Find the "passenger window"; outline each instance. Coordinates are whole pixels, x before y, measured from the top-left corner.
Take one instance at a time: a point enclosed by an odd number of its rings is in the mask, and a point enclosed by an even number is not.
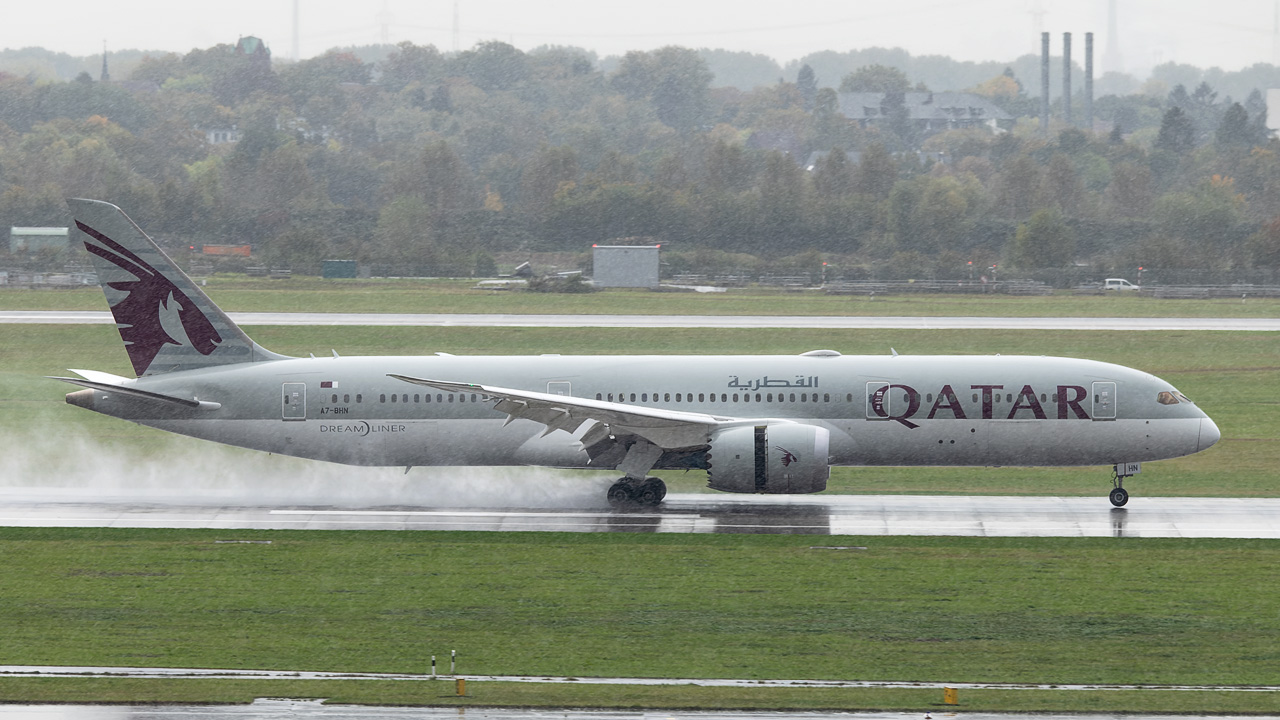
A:
[[[473,393],[472,395],[471,393],[471,402],[473,403],[477,402],[477,394]]]
[[[602,400],[602,394],[597,392],[595,400]],[[611,399],[611,396],[610,397]]]
[[[350,402],[350,395],[348,394],[344,394],[343,397],[343,403],[345,404],[349,404]]]
[[[1172,392],[1162,391],[1157,394],[1157,403],[1164,405],[1174,405],[1179,403],[1178,399]]]
[[[414,402],[415,404],[420,403],[420,394],[416,393],[414,395]]]
[[[641,396],[641,401],[643,402],[647,402],[648,400],[648,394],[646,393],[642,393]]]
[[[357,404],[362,403],[362,394],[357,394],[356,396],[356,400]]]
[[[439,403],[443,402],[443,394],[438,393],[436,396],[436,402]]]
[[[772,393],[768,393],[766,396],[766,400],[767,402],[771,402],[773,401],[773,397]]]
[[[333,394],[331,399],[331,403],[336,404],[338,401],[338,396],[335,394]]]
[[[789,401],[791,402],[795,402],[796,398],[795,394],[791,393],[789,396]]]
[[[406,393],[401,396],[401,398],[402,402],[406,403],[409,401],[408,398],[409,397],[407,393]]]
[[[385,403],[386,401],[386,395],[384,394],[380,394],[380,397],[379,402],[381,403]]]
[[[427,404],[432,402],[432,397],[429,393],[425,395],[424,396],[424,400]]]
[[[972,402],[976,403],[977,401],[978,403],[978,394],[973,392],[972,397]]]
[[[630,397],[630,401],[635,403],[636,399],[636,394],[631,392]]]
[[[830,402],[830,395],[826,393],[824,393],[823,398],[823,402]]]
[[[699,393],[698,398],[698,402],[704,402],[704,395],[703,393]],[[714,396],[713,399],[714,401]]]
[[[676,397],[676,402],[682,402],[682,394],[677,392]]]
[[[852,393],[848,393],[846,397],[846,402],[850,402],[850,404],[853,400],[853,398]]]
[[[454,395],[449,393],[448,398],[448,402],[453,404],[454,400]]]
[[[801,396],[801,402],[807,402],[808,398],[807,393],[802,393]]]
[[[666,393],[665,395],[664,393],[664,402],[670,402],[671,398],[671,397],[670,393]],[[655,397],[656,399],[656,395],[655,393]]]
[[[732,396],[732,401],[736,403],[737,402],[739,401],[739,395],[735,392]]]

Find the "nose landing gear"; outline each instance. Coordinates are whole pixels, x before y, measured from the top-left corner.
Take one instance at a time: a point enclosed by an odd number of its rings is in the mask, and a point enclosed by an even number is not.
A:
[[[1114,466],[1112,478],[1113,489],[1109,492],[1109,500],[1114,507],[1122,507],[1128,502],[1129,494],[1123,487],[1124,479],[1139,473],[1141,469],[1141,463],[1121,463]]]
[[[667,491],[665,484],[661,479],[651,476],[640,482],[624,477],[613,484],[608,490],[607,498],[611,506],[618,508],[634,505],[642,505],[655,506],[663,500]]]

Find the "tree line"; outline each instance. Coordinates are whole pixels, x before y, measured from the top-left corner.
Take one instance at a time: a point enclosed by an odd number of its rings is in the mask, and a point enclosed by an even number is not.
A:
[[[1039,104],[1011,65],[967,86],[1020,119],[1011,132],[970,129],[930,134],[903,123],[861,128],[840,114],[840,92],[929,90],[927,82],[891,65],[871,63],[823,83],[823,73],[802,65],[794,78],[745,90],[715,86],[706,53],[679,47],[629,53],[605,65],[578,48],[545,48],[526,53],[498,41],[456,53],[404,42],[370,62],[352,48],[298,62],[270,64],[227,45],[141,59],[122,82],[99,82],[87,73],[64,83],[0,73],[0,226],[66,225],[65,196],[95,197],[115,202],[169,246],[251,243],[263,261],[313,273],[325,258],[351,258],[406,274],[469,274],[501,252],[584,251],[592,244],[642,236],[664,243],[681,269],[807,265],[826,259],[852,276],[882,273],[943,277],[991,264],[1027,272],[1088,262],[1100,272],[1135,267],[1241,273],[1280,266],[1280,145],[1266,131],[1266,106],[1256,89],[1239,101],[1220,95],[1206,80],[1097,98],[1097,131],[1056,123],[1042,136],[1035,116]],[[235,133],[237,142],[209,142],[221,130]]]

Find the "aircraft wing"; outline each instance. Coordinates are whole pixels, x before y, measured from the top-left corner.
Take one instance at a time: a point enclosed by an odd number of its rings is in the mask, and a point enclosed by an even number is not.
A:
[[[532,420],[546,426],[544,436],[556,430],[563,430],[572,433],[589,420],[608,427],[613,433],[630,433],[643,438],[663,449],[685,448],[705,444],[712,431],[726,425],[742,423],[742,419],[635,405],[484,385],[418,378],[389,373],[391,378],[448,392],[482,393],[496,400],[495,409],[508,414],[508,423],[517,418]]]

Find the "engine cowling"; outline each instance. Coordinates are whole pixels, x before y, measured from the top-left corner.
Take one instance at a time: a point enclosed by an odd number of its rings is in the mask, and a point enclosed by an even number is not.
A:
[[[710,488],[727,492],[777,494],[795,494],[819,492],[825,489],[829,476],[829,432],[823,427],[790,423],[728,428],[715,433],[710,440],[710,448],[707,452],[707,466]]]

